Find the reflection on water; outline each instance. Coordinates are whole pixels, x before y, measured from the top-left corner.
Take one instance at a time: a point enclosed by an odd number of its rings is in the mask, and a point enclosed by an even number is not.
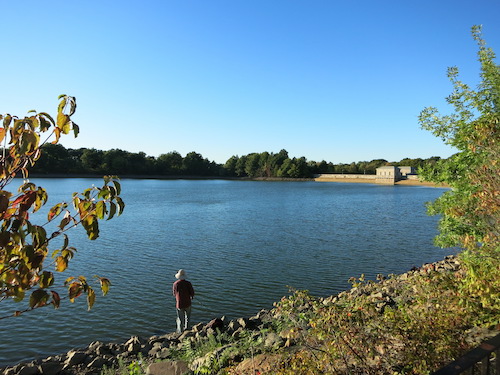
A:
[[[441,195],[444,189],[435,188],[362,184],[301,182],[260,182],[215,180],[199,181],[121,180],[126,208],[123,215],[101,225],[101,238],[92,242],[86,240],[82,228],[69,233],[71,244],[80,250],[70,265],[71,274],[91,276],[95,274],[110,277],[113,285],[108,296],[98,299],[93,311],[87,312],[83,300],[73,304],[65,303],[60,310],[43,309],[3,321],[0,330],[0,366],[38,357],[61,353],[75,347],[83,347],[94,341],[123,341],[132,335],[148,336],[175,330],[175,310],[170,288],[178,268],[185,268],[196,292],[193,308],[193,321],[205,321],[224,315],[230,318],[252,315],[288,294],[288,286],[309,290],[316,295],[331,295],[349,287],[346,279],[364,273],[372,279],[377,274],[399,273],[424,263],[440,259],[451,251],[435,248],[431,241],[436,232],[436,218],[426,216],[424,203]],[[68,199],[74,191],[80,191],[98,181],[89,179],[50,179],[33,181],[47,188],[52,204]],[[10,307],[2,303],[1,312]]]

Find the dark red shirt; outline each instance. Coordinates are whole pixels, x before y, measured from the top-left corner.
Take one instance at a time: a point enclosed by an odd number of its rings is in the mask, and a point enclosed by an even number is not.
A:
[[[189,281],[185,280],[177,280],[173,285],[173,294],[176,299],[176,308],[180,309],[185,308],[191,306],[191,300],[194,296],[194,290],[192,285]]]

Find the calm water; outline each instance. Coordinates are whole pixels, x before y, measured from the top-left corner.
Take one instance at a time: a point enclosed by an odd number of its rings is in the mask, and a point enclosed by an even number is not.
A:
[[[83,347],[96,340],[121,342],[133,335],[148,336],[174,331],[175,312],[171,288],[176,270],[185,268],[197,294],[194,301],[193,321],[206,321],[224,315],[231,318],[253,315],[288,293],[287,286],[310,290],[314,295],[327,296],[348,288],[347,278],[363,273],[372,278],[377,274],[399,273],[420,265],[440,259],[452,251],[435,248],[431,241],[436,232],[437,218],[426,216],[424,203],[441,195],[445,189],[403,186],[381,186],[366,184],[300,182],[257,182],[212,180],[196,181],[122,180],[123,196],[127,206],[124,215],[101,224],[101,237],[93,242],[86,240],[82,228],[69,232],[70,243],[80,251],[70,265],[70,274],[91,276],[95,274],[109,277],[114,284],[108,296],[99,298],[91,311],[87,313],[83,300],[74,304],[66,302],[59,311],[48,308],[0,321],[0,366],[65,352],[72,348]],[[68,199],[74,191],[80,191],[94,183],[100,186],[100,180],[84,179],[49,179],[33,181],[47,188],[52,204]],[[0,308],[1,316],[11,307],[4,302]]]

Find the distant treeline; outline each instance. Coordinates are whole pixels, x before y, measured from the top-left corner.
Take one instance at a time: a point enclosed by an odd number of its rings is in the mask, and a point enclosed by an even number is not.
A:
[[[240,156],[233,156],[227,160],[225,164],[219,164],[204,158],[200,153],[190,152],[184,157],[176,151],[168,152],[157,157],[147,156],[144,152],[134,153],[118,149],[113,149],[106,151],[85,148],[75,149],[67,149],[59,144],[47,144],[42,147],[42,155],[30,172],[39,174],[110,175],[128,176],[132,175],[153,176],[193,176],[208,177],[212,176],[225,177],[268,177],[311,178],[314,174],[327,173],[366,174],[375,174],[377,167],[385,165],[413,166],[417,168],[430,163],[435,163],[441,157],[434,157],[427,159],[412,159],[406,158],[398,162],[389,162],[383,159],[378,159],[370,161],[354,162],[347,164],[336,164],[324,161],[319,162],[309,161],[304,157],[296,158],[290,158],[286,150],[282,150],[278,153],[261,152]]]

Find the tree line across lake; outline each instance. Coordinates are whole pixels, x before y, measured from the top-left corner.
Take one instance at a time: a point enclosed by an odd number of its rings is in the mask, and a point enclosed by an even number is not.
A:
[[[304,157],[298,158],[294,157],[290,158],[286,150],[282,150],[278,153],[266,152],[231,157],[223,164],[210,161],[194,151],[183,156],[175,151],[169,152],[156,157],[148,156],[143,152],[133,153],[118,149],[113,149],[105,151],[92,148],[68,149],[59,144],[45,144],[42,148],[42,154],[35,166],[31,168],[31,173],[42,174],[70,174],[77,175],[100,174],[127,176],[136,175],[151,176],[250,177],[310,178],[315,174],[326,173],[363,174],[375,174],[378,167],[387,165],[411,166],[417,168],[436,163],[441,157],[433,157],[426,159],[419,158],[415,159],[405,158],[398,162],[389,162],[384,159],[377,159],[370,161],[353,162],[349,164],[326,162],[309,161]]]

